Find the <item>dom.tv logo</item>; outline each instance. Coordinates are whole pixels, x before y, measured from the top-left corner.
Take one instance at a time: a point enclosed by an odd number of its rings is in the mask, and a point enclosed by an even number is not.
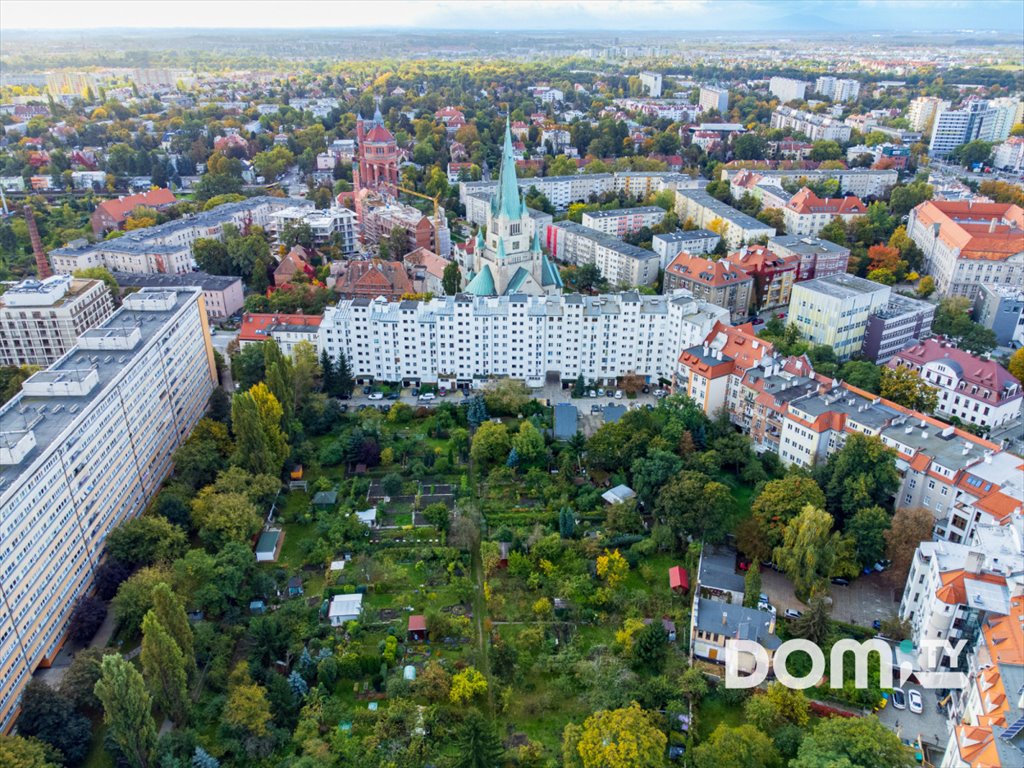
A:
[[[967,641],[961,639],[954,644],[945,639],[925,640],[921,649],[916,649],[912,641],[904,640],[898,645],[902,655],[897,664],[891,645],[880,639],[873,638],[862,642],[849,639],[838,640],[831,648],[827,662],[824,651],[810,640],[796,639],[785,641],[771,656],[766,648],[754,641],[733,639],[726,644],[726,688],[753,688],[763,683],[771,670],[780,683],[794,689],[807,689],[818,684],[827,670],[831,688],[841,688],[845,685],[844,660],[845,654],[853,654],[854,686],[863,689],[868,688],[870,654],[877,653],[879,660],[879,686],[885,690],[894,687],[894,668],[898,669],[898,684],[900,688],[913,676],[922,688],[959,690],[967,685],[967,678],[963,673],[939,670],[940,663],[954,667]],[[802,651],[811,659],[811,670],[802,676],[792,675],[787,666],[789,657]]]

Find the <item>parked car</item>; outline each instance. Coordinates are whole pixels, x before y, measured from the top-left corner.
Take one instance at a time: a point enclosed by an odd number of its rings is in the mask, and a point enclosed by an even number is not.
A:
[[[346,404],[340,404],[338,407],[340,412],[343,413],[347,413],[348,411],[348,405]]]
[[[904,691],[898,687],[892,690],[891,700],[892,704],[895,709],[904,710],[906,707],[906,695]]]
[[[837,578],[831,578],[831,582],[833,585],[844,586],[849,586],[849,580],[844,578]]]
[[[426,392],[419,395],[419,400],[424,401],[431,401],[435,399],[436,395],[430,392]]]
[[[758,317],[756,317],[751,321],[753,325],[760,325],[765,323],[765,319]]]
[[[647,395],[650,391],[650,389],[648,385],[643,385],[642,389],[642,393]]]
[[[591,398],[595,398],[597,395],[596,391],[592,389],[588,391],[588,397]]]
[[[616,390],[614,394],[614,398],[618,400],[620,400],[623,398],[624,394],[622,390]]]
[[[438,395],[441,397],[446,397],[448,393],[448,390],[442,388],[438,390]]]
[[[605,390],[602,388],[598,388],[597,391],[597,396],[600,397],[604,397],[605,395]]]
[[[411,395],[416,398],[419,394],[419,388],[414,387],[411,391]]]
[[[591,414],[597,414],[602,412],[603,408],[600,404],[593,404],[591,407]]]
[[[363,394],[366,395],[370,394],[371,390],[371,387],[365,385],[362,389]]]
[[[378,400],[382,400],[384,396],[382,392],[374,392],[368,395],[368,399],[373,401]]]
[[[666,396],[667,392],[663,389],[657,389],[653,391],[653,396],[657,398],[662,398]]]
[[[390,400],[398,400],[400,396],[398,392],[391,391],[385,395],[385,399]]]
[[[784,616],[789,619],[798,619],[803,615],[801,611],[792,609],[786,609],[784,612]]]
[[[921,714],[923,711],[923,700],[920,692],[914,689],[910,689],[907,693],[908,704],[910,712],[917,714]]]

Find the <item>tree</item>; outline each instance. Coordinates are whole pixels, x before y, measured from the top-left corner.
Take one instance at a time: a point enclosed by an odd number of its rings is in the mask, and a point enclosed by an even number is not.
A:
[[[263,350],[263,342],[246,345],[231,357],[231,368],[232,378],[238,386],[239,390],[244,392],[265,378],[265,356]]]
[[[767,544],[773,549],[781,544],[785,527],[807,506],[822,508],[825,503],[825,496],[816,482],[806,474],[790,474],[783,478],[767,482],[752,504],[751,509],[754,518],[757,522]]]
[[[208,753],[202,747],[197,745],[191,759],[191,768],[220,768],[220,761]]]
[[[523,420],[517,433],[511,440],[513,449],[518,453],[519,460],[523,465],[528,466],[538,461],[544,453],[545,447],[544,438],[530,420]]]
[[[1024,348],[1019,348],[1011,356],[1008,363],[1007,368],[1010,374],[1020,382],[1024,383]]]
[[[668,482],[658,494],[655,510],[666,522],[681,542],[689,538],[696,540],[705,538],[718,540],[723,534],[722,525],[731,503],[731,496],[727,487],[700,472],[684,471]]]
[[[934,277],[930,275],[925,275],[919,282],[915,290],[918,297],[922,299],[926,299],[933,294],[936,288]]]
[[[890,519],[885,510],[877,506],[871,506],[859,510],[847,521],[845,532],[854,538],[857,560],[861,568],[867,567],[880,560],[884,556],[886,546],[885,535],[890,527]]]
[[[446,295],[455,295],[461,290],[462,276],[460,268],[457,262],[452,261],[447,264],[444,269],[442,275],[442,289]]]
[[[655,619],[637,633],[633,642],[632,653],[634,665],[639,669],[655,674],[660,673],[664,665],[668,648],[668,635],[660,620]]]
[[[951,339],[960,348],[979,355],[990,351],[996,347],[995,332],[971,320],[971,302],[967,297],[955,296],[940,300],[933,323],[933,332]]]
[[[856,388],[875,394],[880,393],[881,383],[881,367],[871,362],[858,360],[851,360],[844,364],[838,374],[838,378]]]
[[[661,768],[667,741],[665,734],[654,724],[652,716],[634,702],[625,708],[595,712],[584,721],[576,749],[582,761],[583,768]]]
[[[931,540],[935,519],[931,511],[920,508],[898,508],[893,516],[889,530],[885,532],[886,558],[892,562],[886,576],[895,584],[904,584],[909,573],[915,552],[920,542]]]
[[[123,522],[109,533],[106,544],[108,556],[133,568],[161,563],[169,563],[183,555],[188,546],[185,532],[179,527],[170,523],[165,517],[154,515],[143,515]]]
[[[697,768],[774,768],[781,765],[781,759],[771,738],[753,725],[747,724],[731,727],[723,723],[716,727],[707,741],[697,746],[693,753],[693,765]]]
[[[66,670],[61,680],[59,689],[62,695],[68,699],[76,709],[87,712],[99,710],[100,704],[94,693],[94,687],[100,676],[100,664],[103,656],[114,651],[98,648],[86,648],[77,652]]]
[[[832,221],[825,225],[819,232],[818,238],[829,241],[838,245],[845,246],[848,244],[846,228],[843,222],[839,217],[835,217]]]
[[[507,457],[512,444],[506,426],[502,423],[497,423],[489,421],[480,425],[473,437],[470,455],[475,464],[484,469],[503,461]]]
[[[774,560],[787,574],[793,582],[795,591],[798,597],[805,599],[817,589],[827,583],[835,556],[836,540],[832,534],[833,517],[823,510],[807,505],[785,528],[782,544],[774,550]]]
[[[825,492],[827,509],[845,520],[862,507],[872,505],[887,506],[901,482],[895,464],[896,452],[886,447],[879,438],[856,433],[849,436],[842,449],[832,454],[816,473],[816,477]]]
[[[125,760],[134,768],[148,768],[151,754],[156,744],[157,732],[151,713],[152,701],[141,674],[119,654],[103,656],[101,663],[101,675],[95,686],[95,694],[102,704],[104,711],[104,721],[108,728],[108,736],[118,747]]]
[[[812,641],[821,647],[826,645],[831,635],[830,604],[825,598],[819,595],[811,598],[803,615],[791,622],[790,630],[794,636]]]
[[[244,661],[239,663],[231,673],[227,697],[222,714],[223,721],[233,728],[256,737],[265,736],[272,717],[266,688],[253,682],[248,670],[248,665]]]
[[[759,568],[759,564],[756,560],[751,562],[744,577],[744,595],[743,606],[756,609],[761,591],[762,582]]]
[[[473,666],[469,666],[455,674],[452,678],[449,696],[451,703],[457,705],[466,704],[487,691],[487,678]]]
[[[21,736],[10,736],[0,734],[0,764],[8,768],[59,768],[59,764],[52,758],[50,751],[43,742],[33,738],[28,738]]]
[[[611,551],[607,550],[597,558],[596,569],[598,577],[604,580],[610,589],[615,589],[625,581],[629,571],[629,565],[617,548]]]
[[[633,486],[641,500],[648,505],[653,505],[660,490],[669,480],[681,471],[684,462],[680,457],[670,451],[656,449],[651,451],[645,457],[634,461],[631,468],[633,479]]]
[[[817,162],[832,160],[838,160],[844,156],[844,152],[837,142],[829,140],[821,140],[813,142],[811,151],[809,155],[810,160]]]
[[[246,541],[258,532],[262,523],[260,512],[247,495],[238,492],[226,493],[218,492],[215,486],[206,486],[191,502],[193,521],[206,541],[213,545],[221,545],[227,541]]]
[[[736,137],[733,142],[733,150],[735,159],[740,160],[759,160],[764,159],[765,153],[765,142],[763,138],[754,133],[749,133]]]
[[[484,388],[483,395],[488,412],[493,415],[500,415],[515,416],[520,414],[531,399],[530,391],[523,381],[516,379],[506,379],[489,382]]]
[[[401,474],[392,472],[383,477],[381,484],[385,494],[390,497],[397,496],[401,493],[403,482]]]
[[[168,583],[171,579],[171,574],[166,568],[153,566],[141,569],[121,584],[111,604],[119,629],[129,634],[139,631],[144,615],[152,608],[153,602],[152,594],[155,586],[160,583]]]
[[[771,734],[784,725],[793,725],[803,728],[808,724],[810,717],[809,701],[801,690],[792,689],[778,682],[771,682],[764,693],[759,693],[748,699],[744,707],[746,719],[758,729]]]
[[[24,691],[21,704],[21,712],[17,720],[18,734],[25,737],[35,737],[60,751],[67,765],[82,765],[88,753],[91,739],[91,724],[88,718],[76,712],[72,701],[40,680],[35,678],[29,682]]]
[[[151,609],[145,616],[142,623],[143,637],[141,652],[141,659],[144,677],[158,707],[178,724],[183,723],[188,712],[188,700],[186,686],[185,660],[181,650]]]
[[[236,437],[236,448],[232,458],[233,463],[255,474],[267,474],[279,477],[290,449],[286,437],[281,428],[283,410],[277,399],[265,384],[259,383],[243,393],[234,395],[232,406],[232,424]]]
[[[894,768],[910,768],[916,764],[913,750],[903,745],[897,735],[881,724],[875,715],[861,718],[857,717],[852,718],[836,717],[819,720],[811,732],[802,740],[796,759],[790,763],[791,768],[819,768],[826,765],[847,768],[873,768],[882,765]]]
[[[470,709],[466,714],[456,736],[457,755],[453,764],[454,768],[493,768],[501,762],[503,749],[492,724],[475,709]]]
[[[979,140],[974,140],[954,148],[948,155],[948,159],[959,164],[964,167],[969,167],[979,164],[987,164],[990,160],[995,143],[991,142]]]
[[[120,303],[120,287],[116,280],[108,269],[104,267],[91,267],[73,271],[73,277],[81,278],[99,280],[105,283],[116,306]]]
[[[442,502],[437,502],[429,505],[422,511],[422,517],[431,525],[443,532],[447,532],[450,525],[450,514],[447,505]]]
[[[886,366],[881,369],[881,396],[887,399],[914,410],[929,413],[934,411],[938,404],[938,389],[925,383],[918,373],[903,365],[899,365],[894,368]]]
[[[105,603],[97,597],[86,595],[78,600],[72,612],[69,623],[69,637],[73,642],[84,645],[91,640],[102,625],[107,615],[107,608]]]
[[[192,679],[196,672],[193,631],[181,600],[177,596],[166,583],[160,583],[155,586],[152,593],[153,609],[157,619],[173,639],[183,656],[188,677]]]

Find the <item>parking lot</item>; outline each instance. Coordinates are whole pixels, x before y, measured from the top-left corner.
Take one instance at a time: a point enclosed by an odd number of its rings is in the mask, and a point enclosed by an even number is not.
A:
[[[869,628],[875,620],[881,621],[890,618],[898,612],[899,604],[898,596],[894,599],[892,590],[885,581],[883,574],[874,573],[857,578],[848,586],[832,585],[830,594],[833,602],[832,619]],[[761,572],[762,588],[780,615],[787,609],[803,611],[807,606],[796,598],[791,582],[784,574],[765,567]]]
[[[914,685],[904,685],[904,693],[914,689],[921,694],[924,710],[918,714],[911,712],[909,708],[901,710],[894,707],[891,701],[882,709],[877,712],[880,721],[907,743],[916,743],[919,737],[922,742],[933,747],[929,751],[930,763],[939,764],[934,748],[941,754],[947,742],[948,736],[948,720],[945,714],[939,711],[937,707],[938,698],[935,691]]]

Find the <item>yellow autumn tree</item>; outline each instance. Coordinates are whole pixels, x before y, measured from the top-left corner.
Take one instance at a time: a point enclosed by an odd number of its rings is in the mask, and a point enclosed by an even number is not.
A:
[[[597,575],[604,580],[609,588],[614,589],[624,582],[629,572],[629,564],[616,548],[610,552],[606,549],[604,554],[599,556],[597,560]]]
[[[581,759],[583,768],[656,768],[664,764],[663,757],[668,738],[653,722],[650,714],[634,702],[628,707],[615,710],[599,711],[587,718],[582,727],[576,749]]]
[[[487,691],[487,681],[483,674],[473,666],[470,666],[452,676],[449,695],[450,701],[455,705],[466,703]]]
[[[621,645],[627,655],[631,653],[634,639],[636,633],[643,629],[645,625],[641,619],[637,618],[627,618],[624,622],[622,628],[616,631],[615,638],[617,643]]]

